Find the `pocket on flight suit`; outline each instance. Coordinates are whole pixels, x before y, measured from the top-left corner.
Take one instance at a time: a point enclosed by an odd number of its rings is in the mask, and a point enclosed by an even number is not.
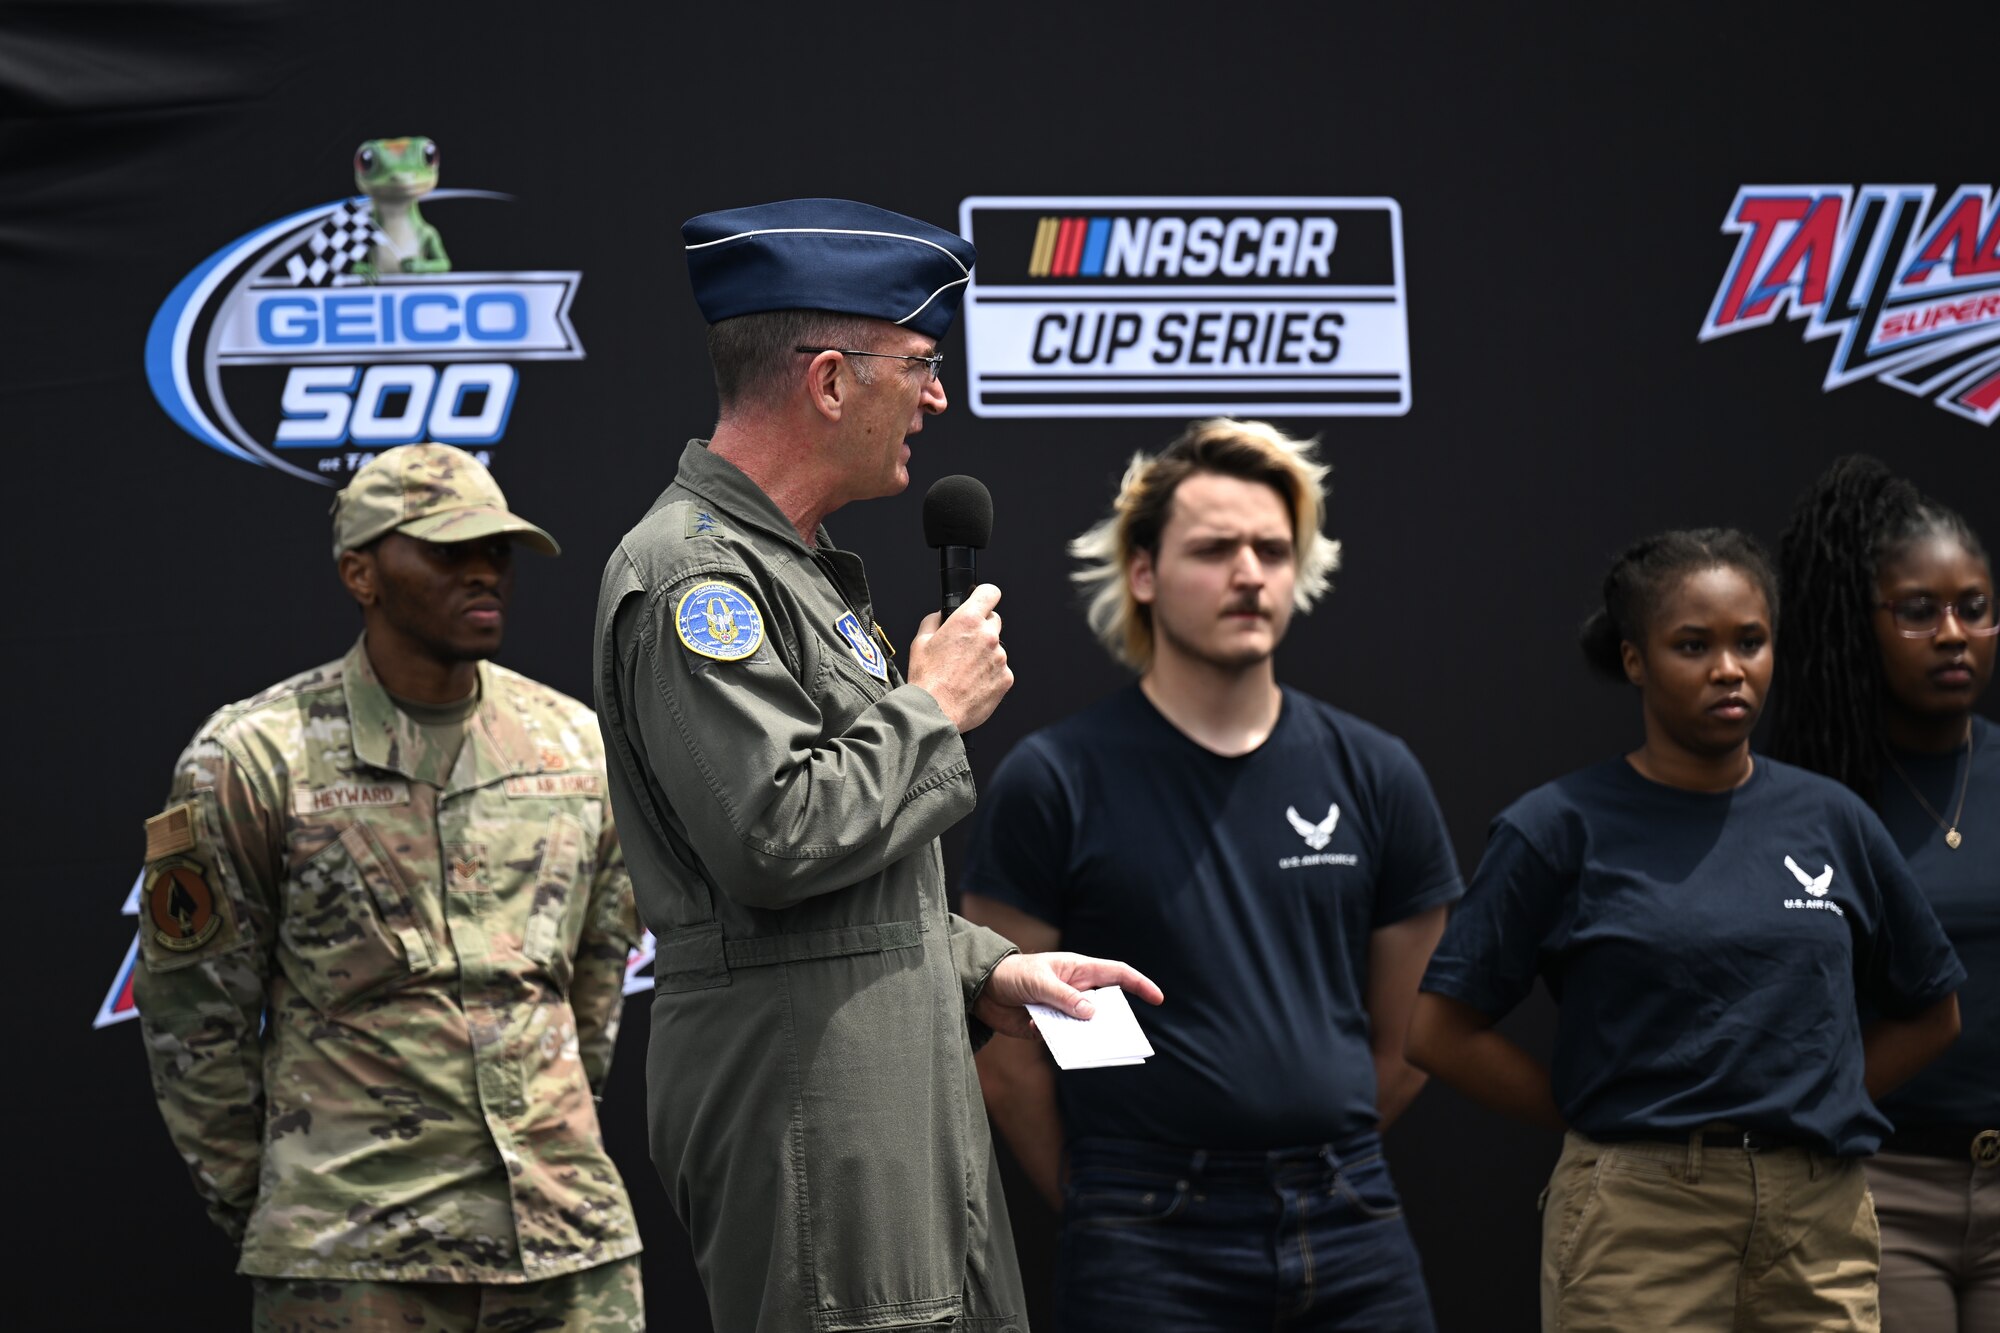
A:
[[[585,834],[581,821],[567,812],[554,815],[546,828],[522,934],[522,953],[544,971],[561,995],[567,998],[573,974],[575,945],[569,925],[578,908],[578,887]]]
[[[793,1165],[811,1259],[815,1327],[823,1333],[956,1319],[961,1310],[970,1234],[970,1184],[962,1080],[964,1020],[946,946],[939,936],[917,932],[909,922],[911,943],[783,964],[797,1073],[796,1132],[801,1149]]]
[[[437,965],[437,950],[411,902],[405,885],[365,824],[347,824],[337,839],[307,860],[288,878],[279,935],[282,962],[288,975],[320,1009],[329,1011]]]
[[[815,677],[812,692],[821,712],[826,733],[830,735],[842,733],[864,712],[888,692],[888,683],[876,681],[858,668],[843,663],[835,656],[836,650],[822,647],[822,654]]]

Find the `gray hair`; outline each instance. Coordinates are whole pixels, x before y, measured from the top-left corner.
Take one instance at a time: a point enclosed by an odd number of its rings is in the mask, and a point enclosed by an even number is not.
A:
[[[870,336],[872,321],[862,317],[818,311],[789,309],[735,316],[710,326],[706,340],[722,412],[775,398],[788,384],[788,373],[803,366],[797,346],[856,347]],[[849,360],[857,379],[866,384],[873,378],[867,357]]]

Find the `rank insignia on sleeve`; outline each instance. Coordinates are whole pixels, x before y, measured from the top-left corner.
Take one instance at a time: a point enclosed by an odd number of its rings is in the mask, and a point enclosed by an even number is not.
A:
[[[761,614],[748,595],[727,582],[709,581],[697,584],[682,596],[676,611],[676,629],[683,645],[698,655],[720,661],[737,661],[753,655],[762,644],[764,629]]]
[[[214,937],[223,924],[223,915],[201,865],[184,858],[173,858],[148,867],[144,896],[145,924],[156,944],[170,951],[183,952],[198,949]]]
[[[861,625],[856,615],[850,612],[835,622],[835,628],[865,670],[876,679],[886,682],[888,677],[886,660],[881,647]]]
[[[198,802],[188,801],[171,807],[145,821],[146,846],[145,860],[152,861],[192,850],[195,844],[195,822],[199,816]]]

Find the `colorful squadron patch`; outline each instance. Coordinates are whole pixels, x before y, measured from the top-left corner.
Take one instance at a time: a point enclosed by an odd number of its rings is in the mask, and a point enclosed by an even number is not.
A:
[[[762,616],[748,595],[730,584],[712,581],[696,585],[681,598],[676,611],[677,632],[684,646],[698,655],[721,661],[737,661],[753,655],[764,640]]]
[[[886,660],[880,646],[862,626],[854,612],[849,612],[835,623],[836,630],[847,643],[860,664],[875,678],[886,683],[888,677]]]
[[[215,936],[224,921],[201,865],[184,858],[174,858],[149,867],[143,898],[145,925],[157,945],[170,951],[185,952],[200,948]]]

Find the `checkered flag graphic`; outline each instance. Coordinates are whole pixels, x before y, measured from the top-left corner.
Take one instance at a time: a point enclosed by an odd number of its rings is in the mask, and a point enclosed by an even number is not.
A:
[[[372,220],[370,204],[343,203],[327,217],[302,246],[286,258],[283,269],[293,286],[332,286],[368,258],[371,248],[378,243],[386,243],[386,238]]]

